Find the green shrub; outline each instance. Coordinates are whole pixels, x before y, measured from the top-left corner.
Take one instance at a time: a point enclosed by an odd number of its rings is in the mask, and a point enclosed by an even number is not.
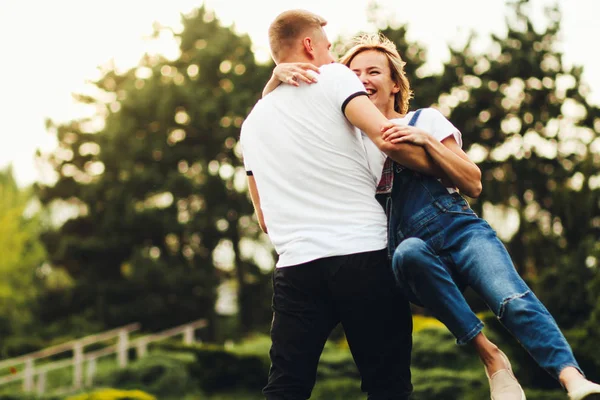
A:
[[[66,400],[158,400],[154,396],[139,390],[132,390],[128,391],[112,389],[103,389],[90,393],[86,393],[73,396],[67,398]]]
[[[232,350],[227,350],[223,346],[215,345],[198,344],[189,346],[178,344],[166,344],[160,347],[164,350],[180,352],[186,351],[194,354],[196,360],[188,365],[191,376],[198,384],[201,389],[209,393],[226,390],[239,389],[260,390],[266,383],[269,365],[268,358],[254,355],[238,354]]]
[[[264,395],[262,395],[261,391],[250,391],[232,390],[234,391],[229,391],[214,393],[207,396],[205,395],[192,395],[183,399],[175,399],[178,400],[240,400],[264,400]],[[318,399],[314,397],[312,398],[318,400]]]
[[[564,400],[567,396],[563,390],[559,389],[553,391],[537,390],[529,390],[525,388],[526,395],[528,400]]]
[[[186,365],[182,361],[166,356],[150,355],[135,362],[123,369],[117,370],[106,376],[97,378],[98,384],[125,389],[141,389],[152,394],[157,396],[174,395],[185,393],[193,385]]]
[[[244,355],[252,355],[257,356],[263,358],[265,362],[269,362],[268,358],[269,350],[271,346],[271,340],[269,336],[265,335],[256,334],[246,337],[242,342],[236,342],[234,346],[229,350],[235,354]]]
[[[317,380],[336,378],[349,378],[360,380],[360,375],[350,352],[349,349],[337,349],[334,351],[332,350],[324,352],[319,362],[317,373]]]
[[[317,379],[347,378],[358,379],[360,380],[360,375],[356,366],[351,357],[349,360],[329,361],[322,359],[319,363],[317,374]]]
[[[0,396],[0,400],[40,400],[39,396],[33,395],[28,395],[24,393],[1,393]],[[49,396],[45,396],[41,398],[44,400],[62,400],[65,398],[63,397]]]
[[[448,331],[444,329],[430,328],[432,329],[424,329],[413,335],[412,367],[425,369],[445,367],[452,370],[470,368],[481,367],[481,362],[473,350],[470,347],[457,345],[454,336]]]
[[[268,367],[261,358],[254,356],[237,355],[224,349],[212,348],[196,348],[195,352],[196,356],[196,363],[192,364],[190,368],[190,372],[195,379],[199,382],[201,388],[208,392],[230,389],[232,386],[238,388],[244,388],[252,390],[260,390],[266,383]]]
[[[489,398],[489,390],[487,380],[482,372],[465,371],[460,369],[460,365],[456,365],[454,369],[438,368],[434,368],[423,370],[413,369],[413,380],[414,391],[411,400],[477,400]]]
[[[584,327],[570,330],[565,332],[565,335],[568,341],[571,345],[575,356],[580,366],[586,374],[587,378],[596,381],[600,381],[600,360],[597,355],[598,353],[597,348],[600,341],[599,327],[592,327],[592,323],[588,323],[589,327]]]
[[[11,358],[34,352],[43,348],[48,344],[43,339],[33,336],[11,336],[3,340],[0,346],[0,350],[2,358]]]
[[[360,390],[361,381],[359,377],[357,378],[333,378],[317,380],[317,382],[311,396],[312,399],[335,400],[344,400],[363,399],[367,396]]]

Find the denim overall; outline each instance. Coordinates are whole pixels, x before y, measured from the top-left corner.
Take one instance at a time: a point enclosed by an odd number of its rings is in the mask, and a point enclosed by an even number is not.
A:
[[[483,325],[468,305],[462,293],[466,286],[470,286],[482,298],[504,326],[510,331],[541,367],[557,378],[563,367],[572,366],[581,371],[566,340],[551,315],[518,274],[506,249],[489,224],[474,213],[465,199],[457,193],[451,193],[435,178],[419,174],[394,163],[394,176],[391,194],[378,199],[385,206],[389,223],[389,246],[393,270],[397,283],[411,302],[425,307],[447,326],[460,344],[466,344],[482,331]],[[419,115],[419,109],[408,125],[414,125]]]

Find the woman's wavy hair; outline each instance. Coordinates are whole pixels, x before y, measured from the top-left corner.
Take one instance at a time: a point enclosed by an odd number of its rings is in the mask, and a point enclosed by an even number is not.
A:
[[[408,113],[409,102],[413,95],[410,85],[405,73],[404,68],[405,64],[398,52],[394,43],[382,34],[372,34],[362,34],[356,37],[352,41],[352,46],[341,58],[339,62],[349,66],[355,56],[363,52],[372,50],[377,51],[385,55],[389,62],[389,66],[391,73],[391,78],[400,88],[399,92],[395,94],[394,105],[394,110],[399,113],[404,114]]]

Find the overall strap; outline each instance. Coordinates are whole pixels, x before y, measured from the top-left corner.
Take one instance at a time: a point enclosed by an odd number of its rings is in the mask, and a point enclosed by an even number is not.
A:
[[[401,184],[403,179],[406,179],[404,175],[399,175],[404,171],[414,174],[416,173],[405,169],[403,166],[388,158],[385,163],[381,181],[378,190],[379,201],[384,207],[387,217],[388,239],[388,258],[391,259],[398,244],[396,240],[397,227],[395,222],[393,220],[394,197],[393,193],[394,184]],[[422,109],[417,109],[408,123],[409,126],[414,126],[418,119]]]
[[[414,114],[411,119],[409,123],[407,124],[410,126],[415,126],[416,123],[422,110],[423,109],[418,109]]]
[[[410,120],[408,124],[408,126],[415,126],[416,123],[419,117],[422,110],[423,109],[417,109]],[[394,168],[395,173],[399,173],[403,171],[407,169],[403,166],[395,162],[393,162]],[[410,173],[416,174],[418,174],[417,173],[413,171]]]

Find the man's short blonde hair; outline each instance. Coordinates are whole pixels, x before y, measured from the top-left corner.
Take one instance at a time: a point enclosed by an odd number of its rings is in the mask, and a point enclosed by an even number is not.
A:
[[[293,49],[297,41],[304,35],[313,29],[320,29],[328,23],[325,19],[311,12],[304,10],[297,9],[295,10],[289,10],[282,13],[273,21],[269,28],[268,34],[271,51],[273,58],[276,62],[285,56],[287,50]]]
[[[357,37],[353,40],[353,45],[341,58],[339,62],[349,66],[355,56],[365,51],[373,50],[382,53],[388,58],[391,75],[391,79],[399,86],[400,90],[395,96],[394,107],[395,111],[402,114],[407,114],[409,107],[409,102],[413,95],[410,85],[404,70],[405,63],[400,56],[394,43],[382,34],[364,34]]]

